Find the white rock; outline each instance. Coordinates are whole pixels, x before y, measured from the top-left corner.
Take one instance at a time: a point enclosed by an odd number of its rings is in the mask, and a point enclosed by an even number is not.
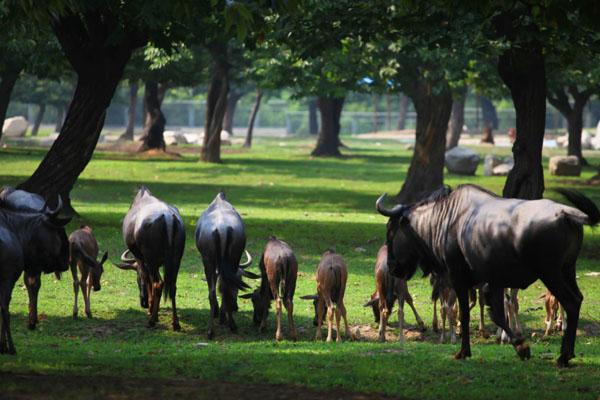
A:
[[[462,175],[474,175],[480,160],[480,156],[475,152],[468,148],[458,146],[448,150],[445,154],[445,165],[449,172]]]
[[[179,145],[188,144],[188,143],[187,139],[183,133],[174,131],[164,131],[164,137],[166,145]]]
[[[495,176],[507,176],[512,169],[514,165],[505,164],[501,164],[496,166],[495,166],[492,171],[492,175]]]
[[[3,136],[10,137],[20,137],[24,136],[27,131],[29,125],[26,119],[22,116],[18,116],[5,119],[3,125],[2,130]]]
[[[557,137],[556,141],[559,148],[560,147],[567,147],[568,145],[568,134],[565,134],[565,135]]]
[[[560,176],[579,176],[581,173],[581,166],[579,160],[577,156],[552,156],[549,161],[549,171],[551,175]]]
[[[587,149],[585,150],[591,149],[593,148],[592,143],[593,137],[588,131],[584,130],[582,132],[582,136],[581,141],[582,149]]]
[[[484,176],[492,176],[493,174],[493,170],[494,168],[502,163],[502,159],[498,156],[491,154],[487,154],[484,159]]]

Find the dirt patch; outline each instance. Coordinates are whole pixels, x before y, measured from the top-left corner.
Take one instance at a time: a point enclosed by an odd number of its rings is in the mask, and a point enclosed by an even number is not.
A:
[[[97,376],[76,376],[25,374],[0,374],[0,386],[2,390],[0,396],[3,400],[40,399],[109,399],[113,400],[128,399],[185,399],[190,398],[202,400],[207,399],[231,400],[240,398],[263,400],[297,398],[305,400],[364,399],[390,399],[394,398],[376,394],[361,394],[340,389],[332,390],[316,390],[294,385],[254,384],[245,384],[230,382],[215,382],[191,379],[179,380],[150,378],[146,379]]]
[[[353,331],[357,339],[361,341],[378,341],[379,337],[378,326],[373,326],[369,324],[353,325],[351,329]],[[409,329],[404,329],[404,336],[407,341],[425,341],[425,332],[421,332],[417,327],[409,327]],[[386,330],[386,341],[393,342],[399,340],[399,333],[397,325],[389,325]]]

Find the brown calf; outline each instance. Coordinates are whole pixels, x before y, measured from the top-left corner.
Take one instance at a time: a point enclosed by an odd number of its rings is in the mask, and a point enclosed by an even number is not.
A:
[[[261,286],[252,292],[239,296],[243,298],[251,298],[254,310],[253,319],[255,324],[259,325],[260,331],[264,331],[271,302],[275,299],[276,317],[276,330],[275,339],[278,341],[283,339],[281,328],[282,302],[287,311],[290,336],[293,341],[297,340],[297,333],[293,318],[293,300],[296,284],[298,268],[298,264],[291,248],[287,243],[271,236],[268,241],[260,260],[259,265],[261,272]]]
[[[545,332],[545,336],[550,335],[554,331],[558,332],[566,330],[566,326],[564,323],[564,311],[562,305],[558,301],[554,295],[547,289],[546,292],[539,298],[543,298],[545,303],[545,309],[546,313],[545,322],[546,327]],[[556,320],[555,325],[553,330],[552,323]]]
[[[439,331],[436,302],[439,300],[440,304],[440,314],[442,321],[442,330],[440,338],[440,342],[445,342],[446,332],[446,319],[448,319],[449,324],[450,342],[455,345],[456,341],[456,324],[458,312],[457,301],[457,297],[456,293],[450,284],[448,278],[438,275],[432,274],[430,281],[432,285],[433,317],[432,325],[434,333]]]
[[[406,281],[390,274],[387,262],[388,253],[387,250],[387,245],[383,245],[379,250],[377,257],[375,268],[376,290],[371,296],[371,300],[365,304],[365,308],[371,305],[376,322],[379,322],[379,341],[386,342],[385,333],[389,316],[393,309],[394,304],[397,300],[399,305],[398,310],[398,321],[399,333],[398,340],[403,341],[405,339],[403,330],[404,326],[404,301],[409,305],[421,330],[426,330],[423,322],[414,306],[412,297],[409,292]]]
[[[518,316],[519,309],[518,294],[519,289],[504,289],[504,305],[505,319],[512,332],[518,335],[522,335],[522,328],[519,321]],[[510,339],[506,332],[500,328],[497,329],[496,340],[501,343],[506,344],[510,342]]]
[[[346,265],[342,257],[332,250],[328,250],[322,256],[316,271],[317,289],[317,295],[301,296],[302,299],[314,299],[316,327],[317,325],[315,340],[321,340],[321,328],[325,311],[327,311],[328,333],[327,338],[327,342],[332,342],[332,332],[333,318],[334,312],[336,319],[336,341],[341,342],[340,325],[340,316],[344,321],[346,336],[352,338],[348,326],[345,306],[343,301],[348,274]]]
[[[73,232],[69,237],[70,263],[70,267],[73,278],[74,300],[73,313],[73,317],[77,319],[78,313],[78,296],[79,288],[81,288],[85,306],[85,313],[88,318],[92,317],[90,305],[90,295],[92,287],[96,291],[100,290],[101,286],[100,282],[103,271],[103,264],[106,260],[109,252],[105,252],[100,262],[96,260],[99,252],[96,240],[92,234],[92,229],[88,226],[81,226],[81,228]],[[81,275],[78,279],[78,268]]]

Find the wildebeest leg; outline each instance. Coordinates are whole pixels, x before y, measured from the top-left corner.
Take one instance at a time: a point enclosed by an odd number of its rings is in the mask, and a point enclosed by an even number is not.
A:
[[[73,280],[74,301],[73,312],[72,311],[73,318],[77,318],[78,316],[78,303],[79,285],[77,269],[77,265],[75,261],[76,260],[71,260],[70,264],[70,268]]]
[[[38,300],[38,295],[41,285],[41,278],[40,274],[31,275],[25,270],[24,277],[24,281],[28,292],[29,304],[29,313],[28,328],[31,330],[35,329],[36,325],[38,321],[37,304]]]
[[[11,296],[14,284],[18,278],[18,274],[13,280],[6,280],[0,283],[0,311],[2,319],[2,324],[0,338],[0,355],[5,353],[13,355],[16,354],[16,350],[12,338],[10,330],[10,322],[9,305],[11,300]]]
[[[551,295],[550,294],[549,292],[546,292],[544,301],[545,313],[546,311],[545,322],[546,327],[545,331],[544,336],[549,336],[551,332],[554,313]]]
[[[338,306],[336,306],[334,312],[335,310],[336,328],[336,342],[340,342],[343,340],[341,339],[340,322],[341,312]]]
[[[524,342],[524,338],[519,335],[514,333],[509,326],[506,320],[504,301],[505,291],[503,287],[495,287],[487,286],[487,292],[486,301],[490,308],[491,317],[494,323],[507,334],[518,355],[522,359],[528,359],[531,355],[529,346]]]
[[[275,339],[278,341],[282,340],[283,336],[281,330],[281,323],[282,303],[281,299],[278,295],[275,300],[276,318],[276,330]],[[264,320],[262,321],[266,323],[266,319],[262,319]]]
[[[316,329],[315,340],[320,341],[321,339],[321,332],[322,324],[325,312],[325,303],[323,299],[319,295],[319,299],[317,301],[317,325]]]
[[[294,321],[293,314],[293,303],[292,299],[287,299],[285,305],[285,306],[287,310],[288,318],[288,323],[290,334],[291,340],[296,341],[298,337],[297,332]]]
[[[386,340],[385,334],[388,321],[389,313],[387,304],[384,297],[382,295],[379,299],[379,342],[385,342]]]
[[[480,313],[479,330],[480,334],[483,338],[487,338],[490,336],[489,335],[485,327],[485,298],[482,289],[477,289],[478,294],[478,298],[480,309]]]
[[[79,284],[81,288],[84,301],[85,313],[88,318],[92,318],[91,310],[90,305],[90,295],[92,286],[91,277],[88,269],[87,273],[82,272],[81,278]]]
[[[561,304],[559,302],[558,304],[558,316],[557,318],[555,327],[556,331],[562,331],[566,330],[566,325],[564,322],[564,310]]]
[[[461,349],[455,355],[455,359],[464,359],[471,356],[470,344],[469,329],[470,318],[469,307],[469,297],[468,288],[466,288],[455,285],[456,294],[460,311],[461,325]]]
[[[343,320],[345,329],[345,333],[348,340],[354,340],[355,336],[350,332],[347,320],[347,312],[343,300],[340,300],[338,305],[336,306],[339,308],[341,316]]]
[[[326,342],[331,342],[332,341],[333,321],[334,312],[333,305],[332,301],[329,299],[326,300],[327,318],[328,332]]]
[[[444,343],[445,339],[446,321],[447,314],[447,310],[448,308],[446,303],[444,300],[440,300],[440,315],[442,322],[442,328],[441,332],[440,341],[442,343]]]
[[[542,281],[556,298],[559,303],[564,307],[567,316],[566,327],[566,331],[563,337],[561,347],[561,354],[557,362],[559,366],[564,367],[568,366],[569,360],[575,356],[574,349],[580,309],[583,297],[576,282],[574,265],[565,272],[563,277],[550,276],[541,278]]]
[[[176,300],[176,293],[177,289],[175,284],[174,283],[171,294],[172,316],[172,327],[174,331],[180,331],[181,328],[180,325],[177,313]]]
[[[210,264],[209,260],[203,258],[204,269],[208,287],[209,291],[208,298],[210,306],[209,325],[208,331],[207,335],[209,340],[213,339],[214,335],[214,319],[218,317],[219,309],[216,292],[217,288],[217,276],[215,268]]]
[[[399,305],[398,306],[398,310],[397,314],[398,322],[399,335],[398,338],[401,343],[404,343],[405,339],[403,328],[404,326],[404,298],[399,296],[398,301]]]
[[[421,331],[425,331],[426,330],[425,325],[423,321],[419,315],[414,305],[412,296],[409,294],[407,286],[403,296],[404,299],[411,309],[415,317],[417,323]]]
[[[439,333],[438,315],[437,310],[437,299],[434,299],[433,302],[433,314],[432,325],[432,329],[434,333]]]

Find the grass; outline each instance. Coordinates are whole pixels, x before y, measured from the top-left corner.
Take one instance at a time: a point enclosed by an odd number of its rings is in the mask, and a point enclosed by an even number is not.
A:
[[[70,273],[58,281],[52,276],[44,276],[39,305],[42,320],[35,332],[26,330],[27,296],[21,281],[16,286],[11,304],[13,335],[18,353],[16,357],[0,356],[0,376],[2,372],[176,378],[295,384],[315,388],[342,388],[360,392],[375,392],[411,398],[502,398],[511,397],[596,398],[600,392],[600,278],[585,274],[599,269],[600,233],[586,228],[585,242],[578,266],[579,283],[585,296],[573,369],[558,369],[553,365],[559,351],[560,337],[542,338],[541,283],[536,282],[521,295],[522,321],[531,337],[533,358],[522,363],[511,348],[473,335],[472,359],[461,363],[451,358],[458,345],[440,344],[431,331],[402,345],[392,340],[383,345],[369,340],[333,344],[313,342],[312,303],[296,299],[295,318],[300,330],[301,341],[274,343],[274,319],[271,313],[268,332],[260,335],[253,325],[251,301],[240,299],[240,310],[235,317],[240,333],[231,335],[223,326],[217,329],[216,340],[205,346],[209,303],[203,271],[192,237],[196,219],[221,188],[246,221],[249,252],[258,257],[269,235],[274,234],[291,244],[301,263],[296,295],[315,293],[313,272],[323,251],[332,246],[345,257],[350,271],[346,300],[350,325],[358,326],[364,334],[376,330],[370,310],[362,307],[374,289],[373,264],[385,232],[385,219],[374,212],[374,201],[381,192],[396,193],[405,176],[411,154],[398,143],[383,141],[379,144],[345,139],[351,148],[342,159],[313,159],[308,156],[313,144],[306,140],[258,140],[252,151],[229,150],[223,165],[198,164],[196,155],[185,155],[181,160],[143,161],[98,151],[72,191],[73,204],[82,216],[67,227],[69,232],[83,222],[92,226],[101,248],[109,251],[111,260],[117,260],[123,248],[120,225],[138,184],[146,184],[155,195],[178,207],[184,219],[188,236],[177,292],[182,332],[170,331],[170,310],[163,305],[158,329],[147,329],[145,312],[140,308],[134,274],[106,265],[101,291],[91,295],[93,319],[83,318],[80,297],[80,319],[71,318],[73,296]],[[0,184],[15,184],[31,174],[44,154],[34,149],[8,149],[0,151]],[[416,278],[408,283],[417,308],[429,328],[432,314],[428,279]],[[580,189],[600,204],[600,189],[584,184],[596,171],[590,167],[581,177],[568,180],[546,177],[546,187],[570,186]],[[481,168],[476,177],[445,176],[449,185],[470,181],[500,193],[505,177],[483,177]],[[508,155],[508,149],[478,148],[482,155],[491,152]],[[594,164],[600,163],[600,153],[591,152],[587,158]],[[407,307],[407,322],[414,327],[415,319]],[[478,317],[474,311],[471,326],[474,333]]]

